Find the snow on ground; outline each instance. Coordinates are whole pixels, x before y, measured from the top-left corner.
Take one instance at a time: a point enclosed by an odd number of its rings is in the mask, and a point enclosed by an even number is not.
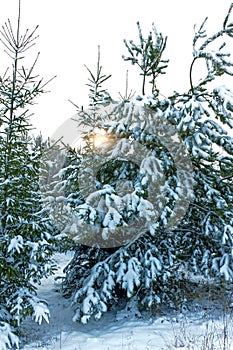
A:
[[[54,281],[54,275],[49,278],[44,280],[38,291],[39,297],[47,300],[49,305],[51,316],[49,325],[45,321],[40,327],[29,319],[25,321],[22,327],[22,332],[24,336],[24,341],[21,347],[22,350],[144,350],[195,349],[211,350],[215,349],[228,350],[233,349],[233,320],[230,316],[224,319],[216,312],[211,315],[204,310],[199,310],[195,313],[186,312],[173,314],[146,319],[143,316],[140,320],[134,316],[127,313],[123,310],[115,314],[111,312],[103,316],[101,320],[97,321],[91,321],[86,325],[72,323],[73,310],[70,305],[70,301],[61,296],[59,284]],[[56,276],[62,276],[62,270],[72,257],[71,253],[66,254],[56,254],[54,258],[59,267]]]

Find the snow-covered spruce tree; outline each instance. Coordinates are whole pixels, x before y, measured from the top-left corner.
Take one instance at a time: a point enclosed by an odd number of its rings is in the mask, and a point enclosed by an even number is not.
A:
[[[63,196],[63,187],[65,189],[65,185],[66,179],[63,178],[62,173],[66,173],[66,163],[68,163],[70,150],[68,148],[67,155],[64,150],[64,146],[62,147],[59,141],[53,143],[50,139],[44,140],[41,135],[40,135],[35,138],[34,142],[36,148],[40,147],[42,156],[41,158],[40,181],[39,180],[42,204],[48,218],[53,227],[53,235],[55,239],[53,243],[54,250],[62,252],[69,250],[74,246],[74,242],[64,233],[70,213],[69,208],[64,204],[66,201],[65,192]],[[65,216],[67,220],[63,220]],[[73,179],[75,175],[74,173],[72,179]],[[61,170],[62,165],[62,172]]]
[[[60,151],[61,158],[57,164],[53,162],[56,157],[56,149],[50,148],[51,152],[44,161],[50,163],[52,160],[52,177],[45,179],[45,187],[43,195],[45,205],[54,224],[60,233],[62,237],[70,237],[75,238],[80,231],[80,225],[84,226],[76,212],[76,208],[85,203],[83,195],[80,191],[80,168],[83,158],[83,154],[91,154],[93,150],[93,132],[98,128],[99,122],[99,115],[98,111],[100,106],[108,104],[111,99],[107,91],[101,87],[103,82],[111,77],[102,73],[102,67],[100,64],[100,49],[98,46],[98,52],[97,69],[96,74],[91,72],[89,68],[85,66],[90,76],[88,83],[90,90],[89,96],[90,100],[89,108],[88,112],[84,111],[82,107],[79,111],[81,120],[77,121],[84,127],[82,147],[73,148],[69,145],[62,144]],[[91,267],[108,255],[108,252],[101,249],[97,246],[91,247],[83,242],[75,245],[75,257],[66,270],[72,270],[72,274],[67,274],[66,282],[63,287],[64,295],[69,295],[78,288],[80,274],[83,276],[89,272]],[[84,183],[88,180],[82,175]],[[92,160],[89,165],[92,166]],[[48,177],[48,171],[45,175]],[[82,227],[82,231],[86,228]]]
[[[67,286],[77,287],[73,292],[73,302],[78,307],[73,320],[85,323],[93,316],[97,319],[113,305],[123,298],[136,301],[137,305],[146,308],[163,303],[174,305],[179,292],[179,282],[184,276],[179,271],[195,273],[231,281],[233,277],[232,250],[233,218],[233,186],[232,182],[233,160],[233,139],[229,132],[233,127],[233,93],[225,86],[213,87],[215,78],[225,74],[232,75],[233,64],[230,60],[230,54],[224,52],[225,45],[221,42],[219,48],[212,48],[224,35],[227,39],[233,37],[233,23],[228,23],[233,4],[229,10],[221,30],[208,38],[204,29],[205,21],[195,34],[193,53],[194,57],[190,70],[190,90],[181,94],[175,93],[167,98],[161,97],[157,85],[155,88],[155,77],[164,71],[164,63],[161,59],[167,41],[154,29],[148,38],[144,39],[139,25],[139,44],[125,42],[130,56],[123,58],[139,66],[143,77],[143,94],[147,75],[152,78],[152,96],[143,95],[130,100],[121,101],[112,105],[104,113],[104,108],[96,110],[95,122],[99,129],[105,130],[108,140],[100,147],[94,147],[95,133],[88,139],[90,150],[84,148],[82,165],[79,169],[79,191],[83,194],[84,202],[73,208],[82,224],[78,229],[77,242],[103,247],[115,247],[115,251],[100,259],[94,266],[90,266],[79,274],[77,267],[81,260],[77,254],[67,269]],[[195,86],[193,82],[192,71],[193,66],[199,58],[205,60],[207,76]],[[88,125],[91,114],[80,111],[78,117]],[[181,162],[186,163],[182,173],[180,168]],[[86,189],[82,175],[88,184]],[[192,167],[186,159],[192,160]],[[188,153],[188,158],[183,146]]]
[[[43,91],[45,84],[35,75],[34,70],[37,58],[29,70],[22,65],[25,52],[33,45],[36,38],[35,33],[36,29],[31,32],[27,31],[22,35],[20,31],[20,0],[19,3],[19,13],[16,34],[9,19],[3,26],[1,32],[1,42],[13,63],[3,76],[1,76],[0,93],[0,220],[0,350],[12,347],[18,346],[19,340],[16,334],[23,318],[29,315],[40,324],[44,318],[48,323],[49,313],[46,302],[36,297],[36,288],[34,284],[38,284],[43,277],[50,275],[52,271],[50,242],[52,230],[41,203],[39,184],[39,176],[41,165],[41,149],[36,146],[30,136],[31,127],[29,114],[27,109]]]

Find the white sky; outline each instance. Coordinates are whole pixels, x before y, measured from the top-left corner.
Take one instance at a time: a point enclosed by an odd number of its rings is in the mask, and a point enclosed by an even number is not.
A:
[[[193,28],[194,24],[200,24],[205,17],[209,17],[206,27],[211,34],[220,29],[232,0],[146,0],[142,1],[134,0],[121,0],[115,1],[97,0],[22,0],[22,28],[33,28],[39,23],[37,46],[36,50],[42,52],[36,69],[46,80],[57,74],[57,78],[47,87],[51,92],[38,98],[38,105],[33,107],[32,111],[36,113],[32,123],[46,136],[51,136],[60,125],[75,114],[75,109],[68,101],[69,99],[79,105],[87,106],[87,99],[88,89],[85,85],[88,77],[84,64],[95,71],[98,44],[101,48],[101,60],[105,74],[113,74],[107,86],[112,96],[116,98],[119,91],[124,93],[126,69],[129,69],[129,87],[139,92],[141,88],[140,80],[136,78],[138,71],[128,62],[124,62],[120,56],[127,53],[123,43],[123,38],[137,40],[137,30],[136,21],[140,21],[143,32],[146,36],[153,21],[158,30],[168,37],[167,48],[163,57],[170,59],[169,70],[160,80],[160,92],[166,95],[176,90],[181,91],[189,87],[189,68],[192,58],[192,50]],[[0,14],[0,22],[1,26],[8,17],[16,24],[18,0],[0,0],[2,4]],[[233,77],[221,82],[233,89]],[[35,48],[28,55],[32,62],[36,54]],[[227,50],[233,52],[233,39]],[[5,69],[1,66],[1,72]]]

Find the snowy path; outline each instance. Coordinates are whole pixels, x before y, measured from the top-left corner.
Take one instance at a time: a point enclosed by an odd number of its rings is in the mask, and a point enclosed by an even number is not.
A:
[[[40,327],[30,320],[25,321],[21,331],[25,334],[25,345],[21,348],[24,350],[143,350],[200,349],[205,336],[211,337],[216,349],[223,349],[223,342],[222,338],[223,330],[223,325],[221,321],[212,321],[205,319],[202,312],[192,316],[177,315],[173,318],[169,317],[161,317],[149,320],[124,318],[125,313],[121,312],[118,316],[118,322],[112,313],[106,314],[99,322],[91,321],[86,325],[76,324],[72,322],[73,311],[70,306],[70,302],[62,297],[59,291],[59,285],[54,282],[54,276],[48,279],[44,280],[38,291],[38,295],[48,301],[51,315],[50,324],[43,323]],[[59,267],[56,275],[61,276],[63,268],[71,258],[72,255],[56,254],[55,259]],[[232,319],[228,326],[228,332],[230,330]],[[233,349],[233,344],[232,347],[228,346],[226,350]]]

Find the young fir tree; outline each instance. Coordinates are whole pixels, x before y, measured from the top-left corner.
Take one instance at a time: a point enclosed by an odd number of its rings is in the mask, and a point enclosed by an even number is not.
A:
[[[105,89],[102,88],[102,83],[111,77],[106,75],[102,74],[102,67],[100,64],[100,48],[98,48],[98,55],[96,75],[92,73],[90,69],[85,66],[90,75],[88,83],[90,90],[90,101],[88,113],[81,108],[80,115],[83,121],[79,124],[84,127],[83,138],[86,147],[73,148],[69,145],[63,144],[63,147],[59,147],[60,142],[57,143],[57,147],[51,147],[45,154],[44,164],[48,164],[45,171],[43,191],[43,201],[48,211],[52,221],[60,233],[60,237],[70,237],[75,238],[80,231],[80,225],[84,226],[76,212],[76,208],[85,203],[84,197],[80,189],[80,168],[83,161],[83,153],[91,155],[93,140],[92,136],[95,129],[98,128],[100,114],[98,111],[100,106],[108,104],[111,98]],[[83,275],[88,272],[94,264],[108,255],[108,252],[98,248],[98,246],[92,247],[84,244],[73,244],[72,248],[75,250],[75,255],[78,259],[73,259],[69,268],[70,270],[72,263],[72,278],[68,277],[64,286],[64,294],[70,295],[71,291],[76,289],[78,284],[78,276]],[[52,177],[48,168],[51,162]],[[86,177],[82,176],[83,182],[88,186],[86,182]],[[89,160],[91,166],[93,162]],[[86,229],[82,226],[82,231]]]
[[[37,28],[31,32],[27,30],[23,36],[20,32],[20,0],[19,3],[19,13],[16,34],[9,19],[4,25],[1,32],[1,41],[13,64],[1,78],[0,93],[0,225],[0,349],[5,349],[12,346],[18,347],[19,341],[17,332],[23,318],[29,315],[40,324],[42,320],[49,321],[49,312],[46,302],[37,298],[35,284],[39,283],[42,278],[51,274],[52,270],[51,258],[52,250],[50,245],[52,228],[49,223],[41,202],[39,183],[39,177],[41,166],[41,158],[43,150],[35,145],[30,135],[31,126],[30,121],[30,115],[27,108],[33,103],[36,97],[42,93],[45,85],[35,74],[34,70],[38,57],[29,70],[22,65],[25,52],[34,44],[36,38],[35,33]]]
[[[45,141],[39,137],[36,138],[36,144],[43,149],[42,164],[40,175],[40,187],[42,194],[42,199],[43,205],[50,220],[53,225],[54,229],[57,233],[56,240],[62,240],[66,236],[62,233],[65,228],[65,223],[62,217],[70,215],[65,211],[65,207],[63,203],[66,197],[59,195],[60,189],[63,186],[61,182],[58,174],[62,163],[63,167],[65,158],[64,153],[61,147],[58,142],[53,142],[49,139]],[[63,248],[57,244],[56,249]]]
[[[173,306],[179,294],[179,281],[184,277],[180,271],[191,272],[208,277],[223,278],[230,282],[233,278],[232,248],[233,244],[233,186],[232,181],[233,159],[233,139],[229,131],[233,126],[233,93],[225,86],[213,87],[214,79],[225,74],[232,75],[233,64],[230,59],[230,54],[224,51],[225,45],[221,42],[219,48],[215,49],[211,47],[223,37],[233,37],[233,23],[228,23],[233,4],[229,10],[221,30],[208,38],[204,29],[205,20],[195,35],[193,43],[193,60],[190,70],[190,90],[181,94],[175,93],[167,98],[161,97],[155,82],[157,75],[162,73],[167,62],[161,59],[167,41],[155,30],[144,40],[139,24],[139,44],[125,42],[130,56],[125,58],[140,67],[143,78],[142,96],[112,104],[106,111],[95,104],[93,113],[81,111],[78,114],[81,121],[90,127],[91,133],[87,135],[87,145],[82,152],[82,161],[78,169],[80,174],[77,192],[83,196],[83,203],[74,206],[77,219],[77,241],[98,249],[107,248],[94,264],[89,264],[88,254],[82,257],[79,253],[82,246],[78,245],[74,259],[68,267],[65,285],[73,294],[73,302],[78,307],[73,320],[85,323],[93,316],[97,319],[113,305],[122,299],[134,300],[139,307],[148,308],[163,303]],[[193,82],[192,69],[198,58],[205,59],[207,75],[196,86]],[[95,131],[92,126],[104,129],[108,140],[100,147],[95,146]],[[152,96],[144,96],[146,77],[152,77]],[[123,186],[118,186],[119,180],[123,180]],[[115,247],[111,252],[108,247]],[[182,160],[186,167],[182,168]]]

